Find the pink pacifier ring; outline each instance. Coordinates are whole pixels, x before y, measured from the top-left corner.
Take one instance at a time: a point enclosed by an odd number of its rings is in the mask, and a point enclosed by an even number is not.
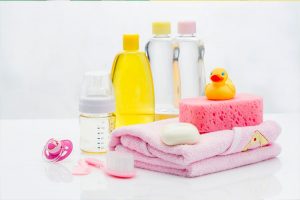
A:
[[[62,160],[66,158],[71,154],[73,147],[73,145],[71,141],[69,140],[63,140],[59,141],[52,138],[53,139],[48,140],[43,150],[43,157],[46,158],[47,161],[53,162],[57,162]]]

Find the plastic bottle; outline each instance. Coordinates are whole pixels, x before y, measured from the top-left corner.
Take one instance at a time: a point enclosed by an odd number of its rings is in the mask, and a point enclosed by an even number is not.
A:
[[[144,52],[139,51],[139,36],[135,34],[123,36],[123,47],[124,51],[118,54],[115,58],[112,68],[112,78],[116,99],[116,127],[133,124],[146,123],[154,121],[154,91],[151,71],[149,62]]]
[[[115,117],[113,113],[115,110],[115,100],[111,81],[111,77],[109,73],[103,72],[87,72],[84,77],[84,80],[82,86],[79,105],[80,119],[80,147],[82,151],[89,152],[95,152],[93,153],[106,152],[108,149],[108,145],[110,137],[110,134],[114,128],[115,124]]]
[[[155,100],[155,112],[156,120],[163,118],[167,118],[178,114],[178,110],[175,106],[174,81],[173,56],[173,40],[170,36],[171,30],[171,26],[169,22],[153,22],[152,25],[152,30],[153,36],[147,44],[146,49],[147,55],[149,59],[152,72],[154,86]]]
[[[178,23],[178,32],[179,36],[176,39],[177,46],[179,50],[178,57],[174,60],[177,60],[178,64],[180,80],[180,90],[181,98],[187,98],[200,96],[204,95],[205,83],[206,85],[205,77],[204,60],[203,62],[204,52],[204,45],[202,41],[195,36],[196,32],[196,23],[193,21],[183,21]]]

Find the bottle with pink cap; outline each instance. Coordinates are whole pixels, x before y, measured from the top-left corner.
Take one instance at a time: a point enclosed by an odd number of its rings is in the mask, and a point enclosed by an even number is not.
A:
[[[196,37],[196,22],[192,21],[182,21],[178,23],[178,36],[176,37],[176,41],[179,51],[177,60],[178,64],[180,80],[180,90],[181,98],[188,98],[200,96],[204,95],[205,83],[206,85],[205,77],[204,60],[203,62],[204,52],[204,46],[203,41]]]

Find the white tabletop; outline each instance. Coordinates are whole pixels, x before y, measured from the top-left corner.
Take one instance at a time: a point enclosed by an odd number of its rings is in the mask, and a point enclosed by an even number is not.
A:
[[[0,131],[1,135],[0,142],[0,176],[1,180],[0,191],[0,199],[40,199],[75,199],[113,199],[132,200],[153,199],[157,200],[178,199],[240,199],[291,199],[300,198],[300,114],[267,114],[264,118],[278,121],[284,130],[278,140],[282,147],[282,153],[277,158],[255,164],[196,178],[185,178],[141,169],[137,169],[137,176],[132,179],[118,179],[107,176],[101,170],[95,169],[88,176],[71,176],[71,170],[80,157],[91,156],[80,153],[78,147],[79,130],[78,130],[78,119],[9,120],[0,120]],[[59,164],[49,164],[42,160],[41,153],[44,143],[51,137],[63,139],[71,139],[76,147],[70,157]],[[95,155],[100,159],[104,159],[104,155]]]

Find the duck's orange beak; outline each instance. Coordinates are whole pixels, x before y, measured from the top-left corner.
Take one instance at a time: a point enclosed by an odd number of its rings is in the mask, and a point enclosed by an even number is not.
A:
[[[219,82],[223,80],[224,78],[222,76],[214,75],[209,78],[214,82]]]

